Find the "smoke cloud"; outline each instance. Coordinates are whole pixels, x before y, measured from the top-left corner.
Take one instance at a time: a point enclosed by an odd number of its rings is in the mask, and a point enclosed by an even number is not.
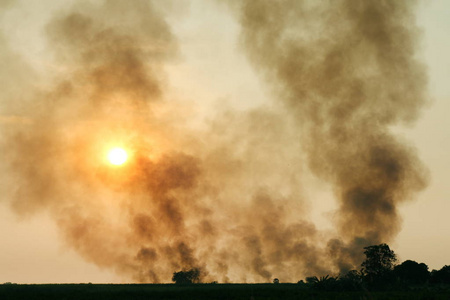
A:
[[[273,3],[269,1],[246,1],[235,4],[242,27],[242,44],[252,62],[273,85],[281,100],[293,111],[302,135],[303,148],[307,154],[309,167],[316,175],[332,184],[339,203],[338,220],[339,235],[344,238],[344,244],[336,240],[329,241],[332,252],[338,254],[337,264],[342,268],[353,266],[358,262],[359,256],[344,254],[356,246],[360,249],[361,244],[375,244],[392,239],[399,230],[398,204],[411,198],[413,193],[424,188],[426,181],[426,172],[412,149],[397,139],[390,132],[391,127],[403,122],[414,122],[426,100],[426,79],[423,65],[417,60],[416,55],[418,29],[414,25],[413,2],[366,1],[362,2],[346,1],[321,2],[309,1],[288,1]]]
[[[202,126],[192,126],[192,115],[183,99],[167,99],[166,94],[169,80],[164,67],[183,52],[167,21],[168,9],[155,2],[110,0],[99,3],[80,3],[57,13],[44,29],[52,64],[44,77],[38,79],[30,66],[0,36],[0,59],[5,67],[0,72],[4,88],[0,94],[2,113],[0,118],[2,163],[7,178],[4,185],[9,204],[20,216],[49,210],[58,225],[67,244],[78,252],[85,260],[123,275],[125,279],[140,282],[169,282],[174,271],[199,267],[203,281],[240,282],[269,281],[276,276],[282,281],[296,281],[307,275],[343,272],[360,265],[362,247],[392,240],[401,227],[397,207],[426,186],[426,174],[413,149],[390,133],[393,126],[414,121],[426,99],[426,81],[424,68],[416,58],[418,29],[415,25],[412,2],[292,1],[242,1],[229,3],[241,26],[241,46],[256,69],[270,85],[276,101],[268,108],[264,106],[246,111],[218,108]],[[302,178],[309,170],[332,186],[339,206],[336,216],[337,235],[320,232],[309,219]],[[105,161],[107,150],[116,145],[126,148],[131,158],[123,167],[113,167]]]

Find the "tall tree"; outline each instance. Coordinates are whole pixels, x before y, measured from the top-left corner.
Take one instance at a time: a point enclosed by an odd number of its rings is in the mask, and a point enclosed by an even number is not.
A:
[[[391,250],[387,244],[381,244],[365,247],[364,253],[366,257],[365,261],[362,264],[362,273],[366,276],[371,280],[381,277],[392,271],[397,261],[396,255],[393,250]]]

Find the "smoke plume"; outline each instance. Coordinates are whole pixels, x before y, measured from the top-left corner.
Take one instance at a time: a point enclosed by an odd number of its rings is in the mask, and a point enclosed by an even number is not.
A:
[[[56,14],[44,29],[52,64],[47,66],[45,76],[38,76],[0,35],[0,59],[5,67],[0,72],[4,88],[0,94],[2,112],[0,122],[3,137],[0,141],[6,196],[14,211],[21,215],[50,211],[63,235],[66,243],[88,261],[138,282],[169,282],[174,271],[199,267],[203,281],[238,282],[270,281],[275,275],[282,281],[296,281],[307,275],[343,272],[361,264],[361,247],[393,240],[401,225],[396,207],[426,185],[424,170],[413,150],[390,133],[393,126],[415,120],[426,98],[424,69],[416,57],[417,30],[411,2],[356,1],[242,1],[229,3],[240,22],[242,47],[255,68],[270,84],[275,100],[270,109],[264,106],[246,111],[219,109],[200,127],[192,126],[192,114],[183,99],[169,99],[166,95],[169,80],[164,67],[177,58],[182,50],[167,21],[168,8],[161,8],[157,2],[111,0],[98,3],[80,2]],[[302,178],[309,170],[332,186],[338,203],[336,235],[319,231],[309,219]],[[114,146],[125,147],[131,156],[125,166],[115,167],[105,162],[105,153]]]
[[[344,239],[346,246],[336,240],[329,241],[332,252],[341,256],[341,250],[349,251],[352,247],[389,241],[399,230],[398,204],[411,198],[413,193],[425,187],[425,172],[413,150],[390,134],[390,129],[397,124],[415,120],[426,99],[426,79],[423,65],[416,58],[416,53],[418,29],[414,26],[413,1],[365,1],[361,2],[347,1],[320,2],[310,1],[243,1],[235,5],[242,25],[242,44],[252,62],[273,85],[281,100],[293,111],[302,135],[303,148],[307,154],[309,167],[317,176],[331,183],[339,203],[338,220],[339,235]],[[336,262],[342,267],[355,265],[354,254],[342,261],[345,255]]]

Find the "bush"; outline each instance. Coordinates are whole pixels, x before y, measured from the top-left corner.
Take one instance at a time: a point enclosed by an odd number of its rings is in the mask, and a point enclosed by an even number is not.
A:
[[[194,268],[189,270],[176,272],[173,274],[172,281],[176,283],[177,284],[186,284],[199,283],[200,281],[200,271],[198,268]]]

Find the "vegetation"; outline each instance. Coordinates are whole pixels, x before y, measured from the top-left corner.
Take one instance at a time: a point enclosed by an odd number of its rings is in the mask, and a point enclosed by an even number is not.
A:
[[[322,291],[311,289],[306,285],[287,283],[274,284],[269,282],[268,284],[192,284],[188,285],[166,284],[130,284],[126,285],[110,284],[67,284],[45,285],[0,285],[0,300],[73,300],[77,299],[88,300],[111,300],[118,299],[131,300],[165,299],[170,300],[181,299],[212,300],[216,299],[243,300],[318,300],[332,299],[337,300],[360,300],[364,299],[381,300],[392,300],[396,299],[409,300],[450,300],[450,290],[441,288],[409,291]]]
[[[374,278],[382,276],[392,271],[397,260],[395,253],[391,250],[387,244],[381,244],[365,247],[364,255],[366,255],[366,259],[362,264],[362,272],[366,277],[370,278]]]
[[[409,260],[397,265],[397,257],[387,244],[381,244],[363,248],[366,258],[361,265],[361,270],[352,270],[345,274],[334,277],[327,275],[319,278],[315,276],[310,277],[306,277],[306,286],[313,290],[320,291],[366,291],[370,292],[383,291],[389,292],[398,291],[426,291],[426,293],[433,291],[450,291],[450,266],[445,266],[439,270],[434,270],[430,273],[426,264]]]
[[[172,281],[177,284],[186,284],[199,283],[200,281],[200,271],[198,268],[194,268],[186,271],[182,271],[176,272],[173,274]]]
[[[408,260],[398,265],[395,253],[385,243],[364,248],[365,259],[360,270],[353,270],[337,276],[309,276],[295,284],[291,283],[280,283],[279,278],[274,278],[272,284],[219,284],[215,281],[211,283],[204,284],[200,283],[201,275],[201,270],[197,268],[175,272],[172,279],[175,284],[136,284],[122,285],[92,284],[20,285],[9,282],[0,285],[0,299],[4,300],[15,299],[44,299],[48,300],[57,299],[109,299],[237,299],[270,300],[311,299],[317,300],[324,299],[376,299],[440,300],[450,299],[450,266],[445,266],[439,270],[429,272],[426,264]]]

